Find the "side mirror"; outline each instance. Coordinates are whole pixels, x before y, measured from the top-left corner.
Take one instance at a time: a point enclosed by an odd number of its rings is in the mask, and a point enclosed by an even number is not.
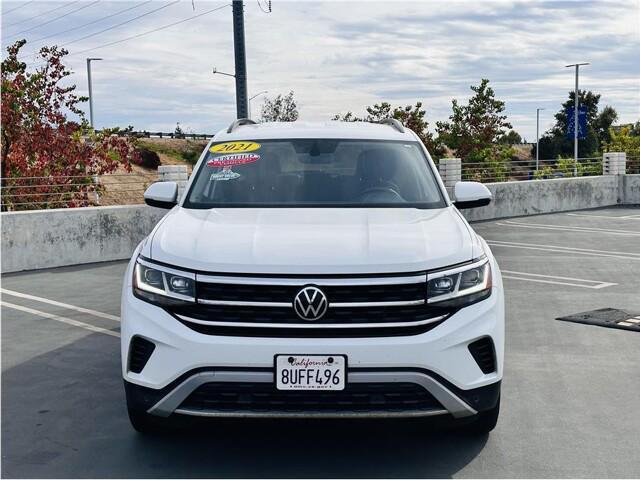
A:
[[[457,182],[454,187],[454,192],[455,200],[454,205],[459,209],[465,209],[479,207],[488,205],[492,199],[492,194],[486,186],[477,182]]]
[[[166,209],[171,209],[177,204],[178,186],[176,182],[156,182],[148,187],[144,194],[145,203],[150,206]]]

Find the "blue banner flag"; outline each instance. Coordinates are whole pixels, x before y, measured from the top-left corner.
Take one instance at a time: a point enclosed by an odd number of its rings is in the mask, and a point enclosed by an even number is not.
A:
[[[582,139],[586,138],[587,128],[586,118],[587,110],[585,106],[578,105],[578,111],[578,138]],[[566,108],[567,122],[567,139],[574,139],[574,127],[575,123],[574,118],[574,107]]]

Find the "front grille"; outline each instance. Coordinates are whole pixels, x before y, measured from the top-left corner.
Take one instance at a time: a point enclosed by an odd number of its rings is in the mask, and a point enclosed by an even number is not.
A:
[[[410,284],[390,285],[343,285],[337,286],[333,285],[321,286],[330,303],[353,302],[378,302],[424,300],[426,296],[426,288],[424,283],[414,283]],[[197,287],[197,295],[199,299],[210,300],[268,302],[290,303],[304,284],[298,285],[245,285],[198,282]]]
[[[235,335],[299,337],[350,337],[413,334],[424,332],[436,326],[447,316],[452,313],[451,309],[434,306],[426,303],[426,272],[405,274],[391,274],[375,276],[338,276],[294,277],[270,276],[257,277],[232,275],[218,276],[196,274],[196,304],[167,307],[169,311],[183,324],[198,332],[213,335]],[[294,308],[294,300],[301,290],[310,286],[317,287],[326,299],[327,311],[319,318],[311,320],[300,318]]]
[[[136,373],[142,372],[155,348],[155,344],[139,336],[135,336],[131,342],[129,354],[129,371]]]
[[[488,337],[484,337],[469,344],[468,348],[471,354],[483,373],[487,374],[496,371],[495,351],[492,340]]]
[[[429,392],[419,385],[412,383],[351,383],[342,391],[277,391],[272,383],[207,383],[196,389],[178,408],[183,410],[208,412],[302,412],[306,411],[335,412],[346,411],[355,412],[425,410],[440,410],[444,408]]]

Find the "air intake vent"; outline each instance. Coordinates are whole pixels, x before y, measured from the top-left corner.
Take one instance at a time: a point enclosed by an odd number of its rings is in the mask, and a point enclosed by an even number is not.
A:
[[[492,340],[488,337],[484,337],[468,345],[468,347],[471,354],[483,373],[488,374],[496,371],[495,351]]]
[[[139,373],[143,370],[155,348],[155,344],[143,338],[135,336],[131,342],[129,354],[129,371],[135,373]]]

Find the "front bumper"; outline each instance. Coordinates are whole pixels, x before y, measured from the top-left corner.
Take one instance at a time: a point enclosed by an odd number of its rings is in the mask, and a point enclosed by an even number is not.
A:
[[[469,416],[495,405],[503,370],[504,306],[502,284],[498,267],[492,258],[494,281],[492,294],[487,299],[462,309],[428,332],[415,335],[386,337],[338,338],[280,338],[215,336],[198,333],[182,324],[162,309],[135,298],[130,287],[131,263],[125,277],[126,281],[123,289],[121,317],[122,371],[130,401],[142,402],[146,412],[166,416],[179,409],[181,401],[204,381],[240,381],[273,382],[274,356],[278,354],[345,354],[349,359],[348,383],[373,381],[392,382],[408,381],[422,385],[446,410],[437,413],[449,413],[456,417]],[[135,335],[153,341],[155,348],[143,370],[137,374],[127,369],[130,342]],[[483,337],[491,337],[495,350],[495,371],[484,374],[471,354],[467,345]],[[403,416],[412,415],[407,410]],[[224,416],[234,416],[229,411]]]

